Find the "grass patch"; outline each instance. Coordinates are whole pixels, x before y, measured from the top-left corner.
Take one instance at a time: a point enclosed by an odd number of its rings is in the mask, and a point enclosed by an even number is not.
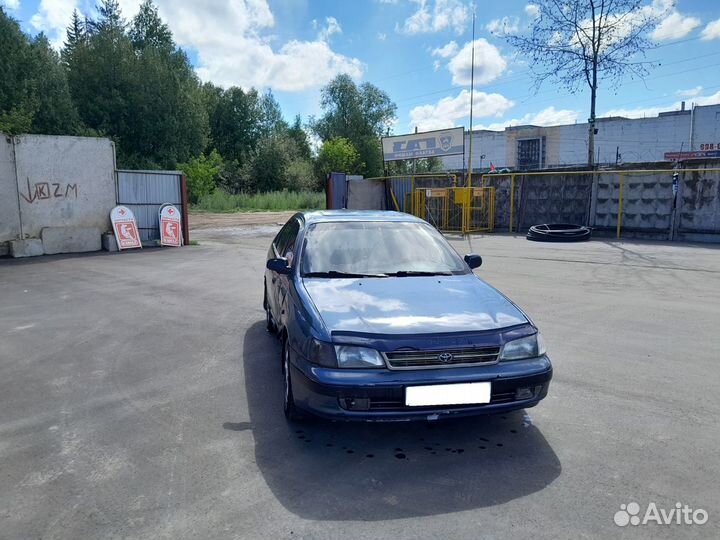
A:
[[[279,211],[325,209],[325,193],[305,191],[300,192],[280,191],[252,194],[231,194],[221,190],[217,190],[212,193],[202,197],[198,203],[192,206],[192,210],[196,212],[228,212],[251,211]]]

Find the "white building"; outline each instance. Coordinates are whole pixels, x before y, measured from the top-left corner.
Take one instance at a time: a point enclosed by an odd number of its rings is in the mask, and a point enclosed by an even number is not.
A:
[[[698,106],[686,109],[683,102],[682,110],[661,113],[656,117],[633,119],[618,117],[600,118],[596,120],[595,153],[597,165],[613,165],[617,163],[652,162],[694,157],[720,157],[720,105]],[[588,123],[545,127],[528,125],[507,127],[504,131],[476,130],[472,132],[472,165],[474,170],[487,170],[491,164],[498,169],[505,168],[513,170],[540,169],[570,166],[582,166],[587,165]],[[442,158],[446,169],[452,171],[466,170],[469,153],[469,133],[465,133],[465,155],[450,156]]]

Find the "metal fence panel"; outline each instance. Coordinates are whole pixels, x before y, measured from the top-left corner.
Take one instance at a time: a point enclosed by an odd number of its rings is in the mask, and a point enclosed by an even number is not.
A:
[[[117,202],[130,208],[135,215],[142,242],[151,242],[160,238],[159,221],[159,208],[164,203],[172,203],[180,208],[182,204],[182,193],[181,189],[182,171],[141,171],[117,170]]]

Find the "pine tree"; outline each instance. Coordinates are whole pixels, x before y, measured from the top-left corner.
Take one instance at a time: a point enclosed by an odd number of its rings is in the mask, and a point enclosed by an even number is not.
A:
[[[85,43],[86,39],[85,31],[86,25],[76,8],[73,11],[71,22],[66,31],[66,40],[65,40],[61,56],[66,68],[70,64],[77,48]]]
[[[162,21],[159,15],[157,8],[151,0],[144,0],[139,9],[138,13],[133,19],[129,33],[130,38],[133,44],[136,49],[144,49],[150,47],[166,49],[172,49],[174,45],[172,34],[167,24]]]

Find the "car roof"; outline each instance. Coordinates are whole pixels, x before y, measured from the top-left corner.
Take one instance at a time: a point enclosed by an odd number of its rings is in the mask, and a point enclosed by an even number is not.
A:
[[[308,224],[327,222],[373,221],[382,222],[405,222],[426,223],[422,220],[408,213],[392,211],[370,210],[350,210],[342,209],[340,210],[326,210],[303,212],[297,215]]]

